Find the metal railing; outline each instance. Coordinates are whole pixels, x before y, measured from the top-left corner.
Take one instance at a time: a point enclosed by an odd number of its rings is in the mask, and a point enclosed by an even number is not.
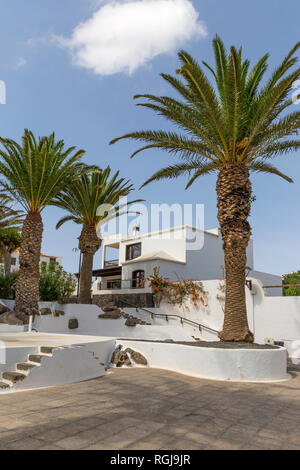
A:
[[[154,312],[151,311],[146,308],[136,305],[130,303],[121,299],[118,299],[118,301],[128,306],[136,308],[136,312],[139,312],[139,309],[146,312],[151,315],[151,318],[157,317],[161,317],[165,318],[166,321],[169,321],[169,318],[177,318],[179,319],[182,326],[184,322],[187,323],[197,326],[197,327],[201,333],[203,328],[204,329],[217,335],[218,335],[219,331],[207,326],[202,324],[178,315],[174,314],[166,314]]]
[[[279,285],[267,285],[265,286],[264,284],[263,288],[278,288],[295,287],[300,287],[300,284],[281,284]]]
[[[145,287],[144,284],[140,284],[137,280],[130,280],[132,279],[125,280],[117,279],[113,279],[111,280],[99,281],[98,284],[98,290],[104,290],[125,289],[141,289]]]
[[[104,267],[118,266],[119,264],[119,259],[115,259],[113,260],[105,260],[104,263]]]

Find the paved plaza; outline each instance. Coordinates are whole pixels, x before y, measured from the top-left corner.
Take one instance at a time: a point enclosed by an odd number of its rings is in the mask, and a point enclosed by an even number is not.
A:
[[[53,449],[59,450],[66,449],[109,450],[134,449],[138,450],[155,449],[171,450],[214,449],[300,449],[300,366],[291,365],[292,379],[281,383],[265,384],[219,382],[194,378],[163,370],[142,368],[124,369],[111,369],[107,376],[89,381],[45,389],[0,395],[0,449]]]

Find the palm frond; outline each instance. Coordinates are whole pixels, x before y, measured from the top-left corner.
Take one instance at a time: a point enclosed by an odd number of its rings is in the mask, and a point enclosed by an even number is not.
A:
[[[56,227],[57,229],[63,225],[66,221],[72,221],[77,224],[86,225],[90,224],[96,227],[101,224],[101,220],[107,216],[110,208],[117,217],[121,207],[119,203],[120,199],[126,196],[133,190],[133,186],[130,181],[124,178],[119,178],[119,171],[112,175],[109,166],[104,169],[93,167],[93,169],[83,173],[74,180],[69,183],[54,199],[51,203],[51,205],[58,207],[68,212],[68,214],[60,219]],[[103,211],[99,214],[99,207],[108,207]],[[132,204],[133,200],[127,204]]]
[[[293,180],[289,177],[281,172],[275,167],[274,166],[263,161],[256,160],[258,161],[253,162],[248,165],[248,167],[252,172],[263,173],[267,173],[274,174],[281,177],[282,178],[291,183],[293,183]]]
[[[293,103],[291,97],[294,82],[300,77],[300,68],[295,68],[297,60],[296,54],[300,47],[300,42],[295,45],[271,75],[267,77],[269,54],[264,54],[252,67],[249,60],[243,58],[242,48],[231,47],[228,53],[220,37],[216,36],[213,41],[215,64],[214,68],[203,60],[201,66],[187,51],[180,51],[178,55],[180,64],[176,77],[169,74],[161,74],[162,77],[180,97],[157,96],[150,94],[139,94],[134,97],[145,101],[137,103],[158,114],[180,129],[178,132],[158,130],[158,131],[147,130],[127,133],[111,141],[113,144],[121,139],[131,139],[145,143],[131,155],[134,156],[145,150],[154,148],[164,150],[178,160],[153,174],[144,184],[165,178],[175,178],[185,174],[191,175],[188,187],[201,175],[220,169],[228,163],[248,166],[250,170],[274,173],[290,181],[291,180],[270,164],[264,161],[299,149],[298,135],[300,122],[300,115],[299,111],[289,112],[290,107]],[[208,79],[202,66],[211,74],[212,82]]]
[[[3,186],[23,207],[28,212],[42,211],[61,190],[66,185],[68,180],[75,178],[83,171],[84,166],[80,161],[85,152],[82,149],[74,153],[75,149],[74,147],[65,150],[63,140],[55,141],[54,133],[47,137],[35,138],[32,132],[25,129],[21,145],[12,140],[0,138],[1,143],[3,148],[0,151],[0,171],[5,179],[2,182]]]

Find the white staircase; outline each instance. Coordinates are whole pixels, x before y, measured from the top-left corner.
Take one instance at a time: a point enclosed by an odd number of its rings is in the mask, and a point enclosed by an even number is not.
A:
[[[2,376],[0,382],[0,391],[7,390],[12,388],[19,382],[23,381],[29,375],[33,368],[40,367],[44,358],[49,358],[53,357],[52,351],[55,348],[46,346],[41,346],[38,354],[29,354],[26,362],[17,363],[12,371],[8,371],[2,372]]]

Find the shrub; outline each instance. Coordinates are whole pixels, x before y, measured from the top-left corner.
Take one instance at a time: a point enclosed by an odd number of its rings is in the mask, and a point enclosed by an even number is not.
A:
[[[15,286],[18,274],[18,272],[13,272],[7,275],[5,275],[1,270],[0,275],[0,298],[3,299],[14,299],[15,297]]]
[[[200,301],[206,308],[208,306],[205,298],[207,293],[204,290],[202,282],[195,282],[191,280],[182,279],[178,279],[178,281],[171,281],[165,277],[159,275],[159,270],[156,265],[153,269],[153,273],[147,279],[150,287],[152,288],[155,305],[158,307],[162,298],[166,298],[167,302],[174,305],[178,304],[181,308],[188,299],[197,307]]]
[[[300,287],[298,286],[294,286],[284,287],[284,284],[300,284],[300,271],[297,271],[292,273],[286,274],[283,278],[283,296],[300,296]]]
[[[49,264],[42,262],[40,270],[39,293],[41,301],[56,301],[62,299],[60,298],[68,297],[72,294],[76,286],[76,282],[72,275],[63,270],[62,266],[55,262],[50,262]]]

